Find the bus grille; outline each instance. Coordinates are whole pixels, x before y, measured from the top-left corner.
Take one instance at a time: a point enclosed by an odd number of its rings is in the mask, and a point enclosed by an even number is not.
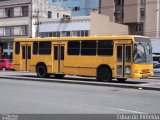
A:
[[[142,73],[150,73],[150,69],[144,69],[143,68]]]

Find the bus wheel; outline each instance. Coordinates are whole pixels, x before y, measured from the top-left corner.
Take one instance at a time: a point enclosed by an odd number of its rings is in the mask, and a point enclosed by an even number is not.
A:
[[[112,74],[111,70],[107,67],[102,67],[98,69],[97,74],[97,80],[103,82],[110,82],[112,79]]]
[[[128,79],[124,78],[117,78],[118,81],[122,83],[123,83]]]
[[[41,78],[48,77],[47,70],[45,66],[43,65],[38,65],[36,69],[37,75],[37,76]]]
[[[62,74],[54,74],[54,76],[55,78],[60,79],[64,77],[66,75]]]

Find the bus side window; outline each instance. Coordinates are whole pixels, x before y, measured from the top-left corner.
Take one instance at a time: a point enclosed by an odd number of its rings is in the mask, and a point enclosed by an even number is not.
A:
[[[34,55],[38,54],[38,42],[33,42],[33,54],[36,54]]]
[[[96,50],[97,42],[95,41],[82,41],[81,44],[81,55],[96,55]]]
[[[21,43],[17,42],[15,44],[15,54],[19,54],[20,52],[20,44]]]
[[[80,41],[69,41],[68,44],[68,55],[79,55],[80,53]]]
[[[42,55],[47,55],[51,54],[51,42],[49,41],[43,41],[39,42],[39,54]]]
[[[112,56],[113,54],[113,41],[111,40],[101,40],[99,41],[98,42],[98,55]]]

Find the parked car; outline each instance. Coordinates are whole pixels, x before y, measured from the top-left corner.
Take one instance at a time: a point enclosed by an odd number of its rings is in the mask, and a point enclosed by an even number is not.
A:
[[[156,63],[158,64],[154,64],[153,68],[154,68],[153,72],[154,70],[154,76],[156,76],[160,77],[160,63]]]
[[[6,71],[7,70],[15,70],[13,68],[13,64],[11,59],[0,59],[0,70]]]

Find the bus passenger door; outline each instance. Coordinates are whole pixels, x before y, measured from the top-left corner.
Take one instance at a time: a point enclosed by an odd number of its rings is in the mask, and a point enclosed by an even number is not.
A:
[[[58,44],[60,45],[53,45],[53,51],[54,49],[53,54],[54,54],[53,57],[53,72],[57,74],[63,74],[63,70],[64,60],[64,45]]]
[[[31,69],[31,45],[21,45],[22,52],[21,57],[21,70],[24,71],[30,71]]]
[[[117,48],[116,52],[117,50],[117,59],[116,70],[117,78],[126,78],[131,77],[131,65],[132,59],[131,61],[132,56],[131,58],[132,54],[132,48],[131,50],[132,46],[131,45],[121,44],[122,45],[117,45],[116,49]]]

